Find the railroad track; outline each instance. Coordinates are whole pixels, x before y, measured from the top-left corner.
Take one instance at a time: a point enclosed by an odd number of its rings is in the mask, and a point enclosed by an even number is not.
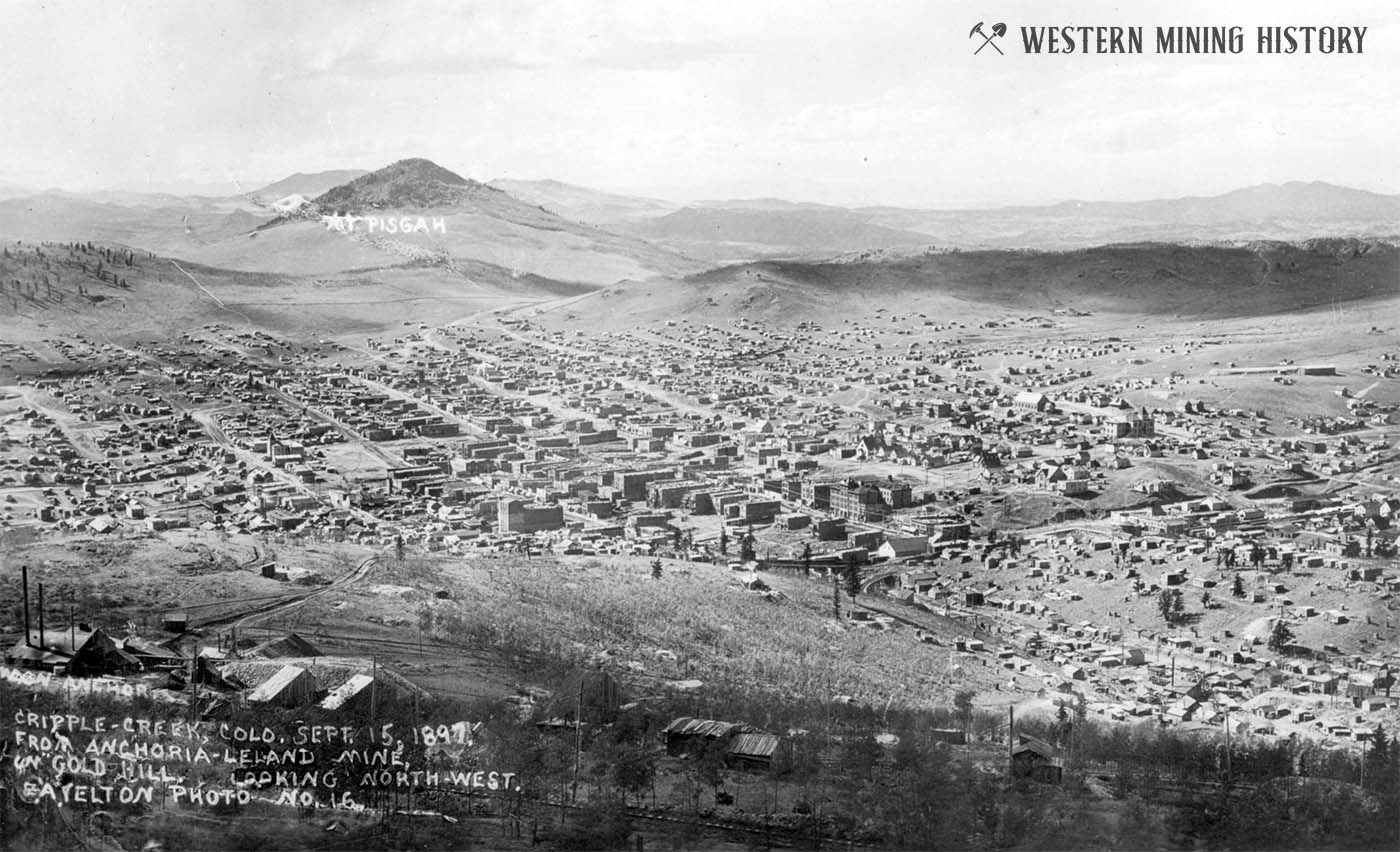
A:
[[[634,819],[696,827],[721,832],[728,832],[766,837],[766,846],[788,848],[800,845],[807,846],[813,840],[810,827],[792,828],[779,825],[763,826],[747,822],[734,822],[673,813],[659,813],[651,808],[625,805],[627,815]],[[556,802],[534,797],[523,797],[523,801],[528,801],[539,807],[564,811],[586,811],[587,806],[574,803]],[[427,787],[422,789],[425,795],[437,794],[447,797],[476,798],[483,795],[474,791],[443,787]],[[876,848],[875,844],[852,840],[839,840],[823,835],[821,840],[846,848]],[[487,794],[487,798],[509,799]]]
[[[294,608],[313,598],[350,585],[364,578],[378,562],[378,556],[370,556],[360,562],[355,568],[328,584],[304,592],[275,596],[257,605],[230,613],[202,620],[196,626],[203,628],[229,626],[243,630],[257,620]]]

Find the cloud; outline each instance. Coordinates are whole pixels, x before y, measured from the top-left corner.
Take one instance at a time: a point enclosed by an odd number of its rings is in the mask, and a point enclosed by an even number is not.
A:
[[[822,199],[954,204],[960,199],[1035,200],[1099,196],[1122,198],[1218,191],[1253,179],[1321,179],[1395,192],[1400,186],[1387,145],[1395,136],[1385,94],[1400,86],[1400,67],[1391,60],[1400,16],[1282,1],[1211,7],[1203,1],[1149,9],[1080,0],[1006,0],[996,11],[969,0],[884,0],[875,6],[850,0],[545,0],[470,2],[351,0],[289,4],[262,0],[128,0],[120,5],[48,0],[13,3],[0,38],[0,112],[10,118],[0,129],[6,176],[20,183],[109,184],[167,178],[195,179],[380,165],[404,156],[427,156],[470,176],[529,175],[658,195],[680,186],[690,195],[713,196],[741,189]],[[1106,24],[1343,23],[1371,25],[1365,56],[1069,57],[973,54],[967,29],[978,19],[1043,25],[1085,22],[1095,7]]]
[[[446,5],[422,2],[395,4],[387,13],[377,6],[350,4],[346,12],[317,20],[322,34],[301,50],[272,40],[259,46],[265,63],[285,65],[283,73],[288,79],[355,78],[461,75],[557,68],[636,70],[673,68],[746,50],[755,42],[751,35],[710,27],[690,28],[676,23],[689,17],[669,14],[664,3],[580,3],[573,0],[548,0],[539,3]]]

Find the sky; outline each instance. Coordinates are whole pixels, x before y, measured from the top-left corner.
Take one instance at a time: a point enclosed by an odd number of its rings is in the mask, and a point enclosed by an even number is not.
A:
[[[557,179],[603,190],[677,200],[772,196],[825,203],[955,207],[1211,195],[1263,182],[1318,180],[1385,193],[1400,193],[1395,153],[1400,143],[1400,4],[1389,2],[1126,2],[1039,0],[495,0],[491,2],[186,0],[162,2],[8,0],[0,39],[0,183],[71,189],[255,188],[295,172],[379,167],[404,157],[424,156],[469,178]],[[1020,26],[1143,26],[1147,52],[1140,55],[1025,55]],[[1254,51],[1257,26],[1366,26],[1364,54],[1273,56]],[[1237,55],[1156,55],[1154,26],[1244,26],[1246,51]],[[999,55],[968,33],[976,23],[1008,25]]]

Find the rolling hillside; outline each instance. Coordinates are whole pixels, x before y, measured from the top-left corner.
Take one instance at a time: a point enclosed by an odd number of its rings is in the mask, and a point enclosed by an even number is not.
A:
[[[119,243],[161,253],[181,252],[250,232],[271,217],[269,213],[241,200],[158,194],[100,193],[89,196],[58,192],[45,193],[0,201],[0,237],[41,241],[95,240]]]
[[[843,209],[791,205],[779,208],[729,207],[689,207],[657,218],[616,226],[617,230],[667,246],[675,250],[724,261],[761,256],[826,256],[865,249],[921,246],[931,242],[927,236],[865,221],[860,214]]]
[[[602,195],[607,205],[599,221],[623,232],[721,263],[767,256],[821,258],[863,249],[932,245],[942,248],[1020,248],[1057,250],[1126,242],[1238,243],[1265,240],[1299,241],[1317,237],[1400,237],[1400,198],[1313,181],[1251,186],[1216,196],[1124,202],[1069,201],[1043,206],[1014,206],[989,209],[920,209],[885,206],[847,208],[766,198],[704,201],[667,212],[646,199]],[[540,203],[561,210],[588,197],[589,190],[559,184],[568,191],[546,186],[537,190]],[[553,183],[534,182],[532,188]]]
[[[1215,318],[1271,315],[1343,302],[1400,298],[1400,251],[1394,244],[1353,240],[1314,240],[1302,244],[1262,243],[1236,248],[1154,244],[1127,244],[1060,252],[988,250],[916,253],[867,253],[828,262],[762,261],[730,266],[691,276],[670,287],[655,284],[610,288],[569,306],[578,321],[605,323],[614,317],[659,319],[682,315],[699,322],[758,316],[781,324],[868,314],[880,309],[907,316],[986,318],[1000,312],[1090,312],[1142,317]]]
[[[553,180],[529,180],[497,179],[489,182],[490,186],[500,189],[521,200],[543,207],[568,219],[594,225],[607,226],[662,216],[677,209],[680,205],[649,198],[614,194]]]

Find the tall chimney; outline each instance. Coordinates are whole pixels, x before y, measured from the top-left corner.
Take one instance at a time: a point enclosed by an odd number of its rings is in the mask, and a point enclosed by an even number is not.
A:
[[[34,647],[33,641],[30,631],[30,610],[28,586],[28,566],[25,564],[21,566],[22,576],[22,590],[24,617],[25,645],[29,647]]]
[[[1008,757],[1014,759],[1014,752],[1016,744],[1015,739],[1015,723],[1014,704],[1008,706]]]
[[[39,647],[43,648],[45,646],[44,615],[44,588],[41,581],[38,585],[38,619],[39,641]]]

